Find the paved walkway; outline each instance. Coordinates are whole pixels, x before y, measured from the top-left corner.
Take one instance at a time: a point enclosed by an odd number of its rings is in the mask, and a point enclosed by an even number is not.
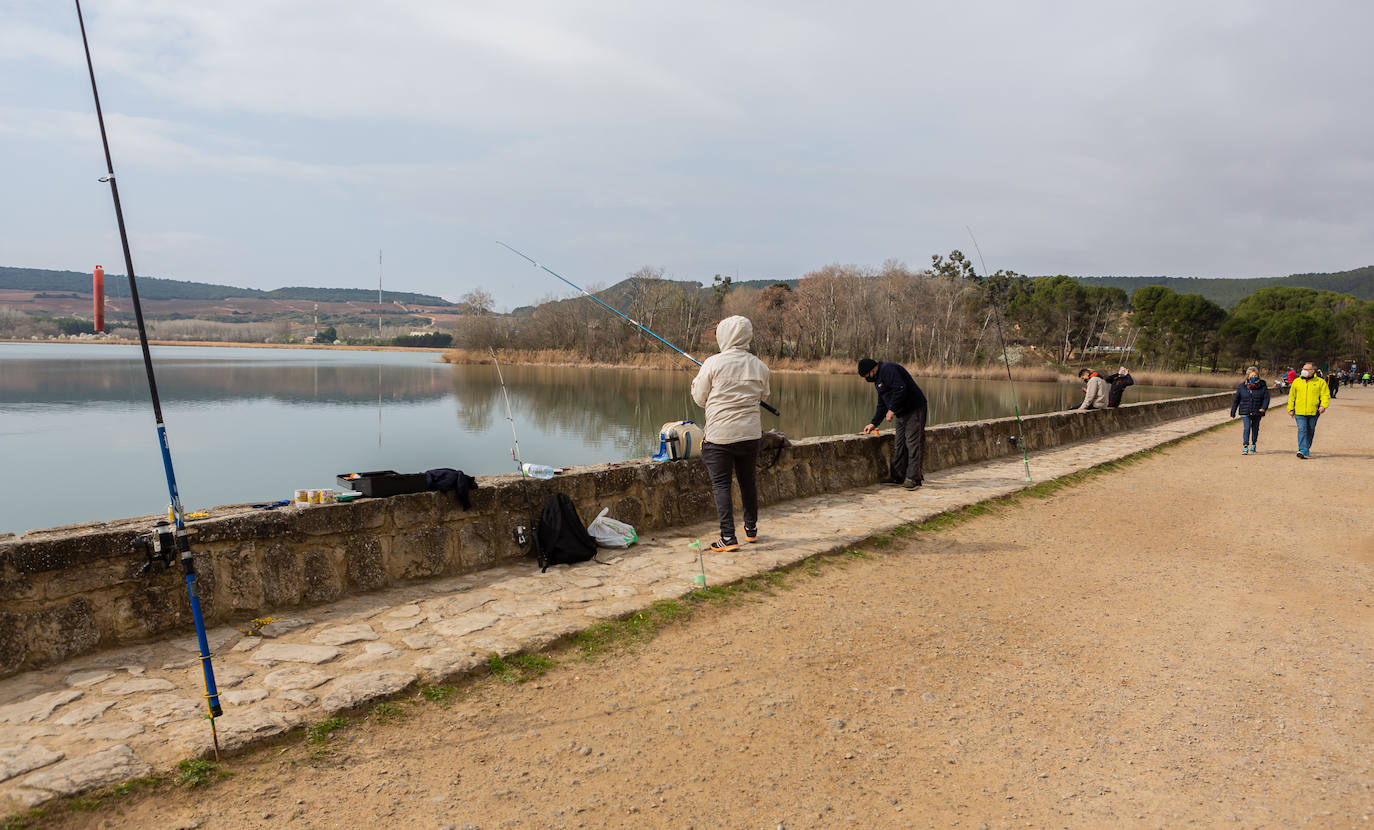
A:
[[[415,683],[438,683],[474,670],[491,656],[539,648],[601,620],[621,617],[659,600],[691,592],[700,567],[690,541],[714,539],[714,522],[657,533],[627,551],[604,551],[599,561],[539,573],[531,562],[369,594],[278,619],[253,637],[227,626],[210,632],[225,715],[217,720],[221,749],[234,750],[396,693]],[[53,798],[147,774],[208,751],[210,742],[194,636],[89,655],[59,666],[0,681],[0,815]],[[726,583],[844,547],[880,532],[1027,487],[1020,458],[931,473],[917,493],[877,486],[765,507],[760,518],[761,541],[736,552],[703,556],[708,584]],[[1152,428],[1033,455],[1030,470],[1037,481],[1052,479],[1172,441],[1227,420],[1220,410]]]

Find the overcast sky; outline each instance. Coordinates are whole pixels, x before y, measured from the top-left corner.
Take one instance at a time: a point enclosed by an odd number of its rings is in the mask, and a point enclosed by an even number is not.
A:
[[[1238,277],[1339,270],[1374,264],[1374,62],[1369,56],[1374,4],[1358,2],[1075,2],[695,3],[288,0],[88,0],[83,6],[137,271],[141,275],[270,288],[292,285],[375,287],[382,248],[387,287],[449,297],[483,286],[508,308],[568,290],[495,244],[504,240],[580,284],[610,284],[645,265],[707,284],[716,272],[752,279],[793,277],[830,263],[926,265],[932,253],[970,248],[966,224],[976,232],[989,266],[1036,274]],[[116,231],[74,6],[55,0],[3,0],[0,14],[0,265],[124,272]]]

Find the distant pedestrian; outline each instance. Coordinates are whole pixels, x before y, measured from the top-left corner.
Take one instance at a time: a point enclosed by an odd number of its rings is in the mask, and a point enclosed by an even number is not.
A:
[[[1075,409],[1079,410],[1102,409],[1109,407],[1109,390],[1106,382],[1097,371],[1084,368],[1078,372],[1078,378],[1086,383],[1083,402]]]
[[[704,439],[701,456],[712,482],[712,490],[719,520],[720,536],[709,548],[718,551],[736,550],[740,545],[735,533],[731,487],[732,473],[740,484],[745,540],[754,543],[758,537],[758,508],[756,465],[762,434],[759,402],[770,394],[769,371],[763,362],[747,350],[753,337],[750,319],[736,315],[720,321],[716,327],[716,337],[721,351],[705,360],[691,386],[693,400],[705,409]]]
[[[1298,372],[1294,369],[1290,367],[1284,377],[1285,383],[1289,384],[1291,385],[1298,376]]]
[[[1330,394],[1326,382],[1316,375],[1313,363],[1306,363],[1299,376],[1291,385],[1288,392],[1287,410],[1296,422],[1298,433],[1297,457],[1305,459],[1310,458],[1310,450],[1319,416],[1325,412],[1330,403]]]
[[[863,428],[864,435],[875,434],[884,420],[893,422],[895,432],[889,474],[881,483],[888,484],[900,484],[908,490],[919,488],[923,482],[924,430],[928,411],[927,400],[923,392],[905,368],[897,363],[864,358],[858,362],[858,373],[868,381],[875,384],[877,395],[877,405],[872,421]]]
[[[1108,408],[1114,408],[1120,406],[1125,389],[1130,386],[1134,385],[1134,381],[1126,367],[1121,365],[1116,373],[1108,376],[1105,380],[1109,386],[1108,401]]]
[[[1242,455],[1257,453],[1257,442],[1260,422],[1270,404],[1270,392],[1265,381],[1259,377],[1258,367],[1252,366],[1247,369],[1247,377],[1238,387],[1234,395],[1231,411],[1231,417],[1241,416],[1243,431]]]
[[[1332,372],[1327,379],[1330,396],[1336,398],[1342,381],[1341,372]]]

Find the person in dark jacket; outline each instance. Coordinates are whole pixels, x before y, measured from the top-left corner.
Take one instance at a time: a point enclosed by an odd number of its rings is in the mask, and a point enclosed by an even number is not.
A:
[[[1265,381],[1259,377],[1258,367],[1252,366],[1247,369],[1247,378],[1238,386],[1233,398],[1231,417],[1241,416],[1243,428],[1243,441],[1242,454],[1255,454],[1260,421],[1270,404],[1270,392]]]
[[[1120,406],[1125,389],[1135,383],[1126,367],[1121,366],[1117,373],[1108,376],[1104,379],[1109,384],[1108,401],[1108,408],[1114,408]]]
[[[910,490],[921,486],[923,482],[924,428],[927,416],[927,398],[904,367],[896,363],[863,358],[858,364],[858,373],[875,386],[877,391],[877,405],[872,421],[863,428],[864,435],[875,434],[884,420],[893,422],[895,431],[889,477],[880,482],[886,484],[900,484]]]

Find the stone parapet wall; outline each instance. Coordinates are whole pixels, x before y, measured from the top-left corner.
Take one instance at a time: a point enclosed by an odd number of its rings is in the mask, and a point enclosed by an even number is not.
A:
[[[328,602],[403,582],[462,574],[523,556],[512,535],[517,524],[528,523],[550,493],[567,492],[587,522],[604,507],[645,534],[714,517],[708,478],[699,460],[663,463],[639,460],[572,468],[545,482],[511,475],[482,477],[466,511],[449,494],[423,493],[331,505],[236,513],[193,523],[193,542],[206,625],[222,624]],[[125,522],[86,528],[34,532],[0,543],[0,677],[53,664],[89,651],[192,630],[189,606],[179,567],[140,577],[141,555],[132,552],[133,541],[148,527]],[[776,465],[759,473],[762,504],[870,485],[886,473],[891,434],[875,439],[857,435],[802,439],[782,453]],[[1126,406],[1115,410],[1044,414],[1022,419],[1029,452],[1138,428],[1229,406],[1230,392]],[[1014,418],[938,425],[927,430],[927,471],[996,459],[1019,451],[1009,438],[1019,432]]]

